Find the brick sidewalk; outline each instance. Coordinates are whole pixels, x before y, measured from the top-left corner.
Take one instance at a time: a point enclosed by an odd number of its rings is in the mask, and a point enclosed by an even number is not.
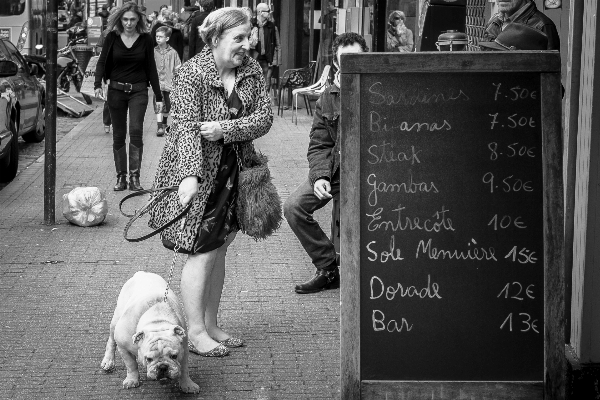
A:
[[[309,279],[315,270],[285,221],[277,234],[261,243],[239,234],[230,248],[220,316],[224,329],[245,339],[247,345],[221,360],[190,355],[191,378],[202,387],[199,395],[181,395],[175,384],[146,381],[144,371],[140,388],[127,390],[120,388],[126,374],[124,364],[117,354],[117,370],[109,375],[99,369],[117,296],[123,283],[139,269],[167,276],[171,257],[156,238],[137,244],[127,243],[121,234],[127,219],[118,212],[118,202],[127,192],[112,192],[115,179],[111,136],[103,133],[100,107],[57,143],[56,226],[43,225],[44,163],[40,158],[0,192],[0,331],[2,335],[0,358],[0,399],[107,399],[126,398],[153,399],[176,398],[221,399],[339,399],[339,289],[312,295],[296,295],[293,290],[294,284]],[[311,119],[300,109],[298,125],[291,123],[291,111],[286,111],[283,118],[275,116],[271,132],[255,142],[256,147],[268,155],[274,181],[283,200],[307,177],[306,153]],[[83,228],[71,225],[62,217],[62,195],[77,186],[97,186],[105,191],[109,205],[109,217],[100,227]],[[146,117],[141,183],[145,188],[151,185],[164,141],[154,135],[156,129],[155,116],[149,111]],[[325,227],[329,227],[330,206],[315,216]],[[173,280],[173,288],[178,294],[182,261],[180,257]]]

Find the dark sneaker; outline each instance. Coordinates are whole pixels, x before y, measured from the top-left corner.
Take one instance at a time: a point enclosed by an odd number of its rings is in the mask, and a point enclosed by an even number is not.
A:
[[[303,294],[307,294],[319,292],[323,290],[335,288],[339,287],[340,276],[339,275],[339,269],[337,266],[335,269],[330,271],[326,270],[317,270],[314,277],[310,280],[302,284],[296,285],[295,288],[296,293]]]

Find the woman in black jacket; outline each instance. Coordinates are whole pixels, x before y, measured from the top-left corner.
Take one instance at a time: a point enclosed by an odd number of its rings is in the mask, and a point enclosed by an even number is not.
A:
[[[109,32],[106,38],[96,67],[94,88],[96,97],[104,97],[101,85],[102,78],[109,82],[106,97],[113,126],[113,151],[118,183],[114,187],[115,192],[127,189],[127,168],[129,159],[129,190],[142,190],[139,180],[143,149],[143,127],[144,117],[148,103],[148,82],[152,87],[158,107],[162,107],[162,96],[154,56],[153,42],[151,36],[147,33],[143,15],[135,2],[127,2],[117,11],[109,17],[108,26]],[[125,144],[127,132],[127,114],[129,110],[129,157]]]

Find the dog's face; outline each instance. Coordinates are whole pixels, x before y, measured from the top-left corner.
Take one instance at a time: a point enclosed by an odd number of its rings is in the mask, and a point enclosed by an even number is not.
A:
[[[142,357],[143,363],[147,370],[147,378],[154,380],[159,380],[164,378],[175,379],[179,378],[181,371],[181,364],[184,353],[183,339],[185,335],[184,329],[176,325],[174,325],[168,329],[157,331],[141,331],[132,336],[133,343],[138,345],[139,353]]]

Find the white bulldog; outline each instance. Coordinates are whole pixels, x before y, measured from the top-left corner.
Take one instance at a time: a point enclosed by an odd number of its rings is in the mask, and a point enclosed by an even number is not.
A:
[[[187,393],[199,393],[199,386],[190,379],[188,368],[188,340],[185,332],[187,328],[182,310],[177,296],[170,289],[167,298],[168,302],[164,302],[164,294],[167,284],[163,278],[153,273],[139,271],[125,283],[119,295],[116,308],[110,326],[110,333],[107,343],[104,358],[101,363],[101,368],[109,373],[115,366],[114,358],[117,347],[127,369],[127,376],[122,385],[127,389],[140,386],[137,358],[142,360],[147,369],[147,377],[152,380],[171,379],[178,379],[181,390]]]

